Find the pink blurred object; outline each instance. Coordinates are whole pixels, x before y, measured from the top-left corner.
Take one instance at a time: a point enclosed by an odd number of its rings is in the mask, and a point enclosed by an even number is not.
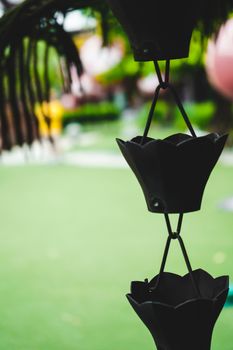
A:
[[[87,74],[83,74],[80,79],[80,81],[73,82],[72,89],[72,93],[73,91],[74,95],[80,98],[84,97],[89,98],[100,100],[106,97],[106,93],[103,88],[95,79],[95,78]],[[80,88],[80,83],[81,82],[82,90]]]
[[[117,42],[113,45],[109,47],[103,47],[101,38],[96,35],[87,40],[83,45],[80,50],[80,56],[83,63],[84,69],[88,75],[92,76],[96,76],[104,73],[111,69],[120,62],[123,56],[124,52],[123,48],[121,44]]]
[[[151,74],[147,76],[139,79],[137,83],[137,86],[140,92],[145,95],[147,96],[151,96],[154,94],[156,86],[159,84],[158,78],[157,78],[156,74]]]
[[[206,60],[206,68],[207,72],[210,82],[221,94],[230,99],[233,100],[233,19],[229,19],[221,28],[218,36],[216,40],[210,40],[208,46]]]
[[[95,79],[95,78],[85,73],[80,77],[79,78],[76,71],[72,66],[71,70],[72,82],[72,93],[76,98],[80,99],[85,98],[97,100],[100,100],[106,97],[106,92],[103,88]]]
[[[74,95],[70,94],[66,93],[68,94],[63,94],[63,96],[61,98],[61,102],[64,108],[67,109],[74,109],[77,105],[77,99]]]

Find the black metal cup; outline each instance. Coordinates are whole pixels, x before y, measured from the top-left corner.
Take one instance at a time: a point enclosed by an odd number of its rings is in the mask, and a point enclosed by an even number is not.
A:
[[[193,30],[203,9],[206,5],[206,1],[200,0],[183,2],[183,0],[171,1],[146,0],[142,1],[122,0],[107,0],[115,15],[121,24],[129,38],[134,52],[135,60],[140,61],[146,61],[185,58],[189,55],[189,46]]]
[[[209,177],[223,149],[228,135],[220,136],[213,133],[200,137],[194,137],[184,134],[178,134],[172,135],[162,140],[158,140],[146,137],[142,144],[142,137],[138,136],[129,141],[124,141],[117,138],[117,142],[124,157],[136,176],[144,193],[149,211],[160,213],[183,213],[196,211],[200,209],[204,190]]]
[[[131,294],[127,295],[128,300],[135,311],[151,333],[153,337],[158,350],[210,350],[211,346],[211,340],[214,327],[226,300],[229,288],[229,279],[226,275],[215,279],[204,270],[198,269],[192,273],[201,295],[197,296],[189,273],[183,277],[170,273],[165,272],[153,278],[151,282],[132,282],[131,289]]]

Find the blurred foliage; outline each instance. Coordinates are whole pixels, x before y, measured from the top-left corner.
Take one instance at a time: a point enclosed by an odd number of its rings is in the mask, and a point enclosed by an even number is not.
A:
[[[99,76],[98,78],[100,82],[107,85],[120,82],[126,77],[134,76],[138,74],[143,77],[155,72],[154,66],[153,62],[135,62],[131,51],[129,47],[128,39],[123,32],[118,31],[118,37],[120,37],[125,46],[126,52],[121,62],[109,71]],[[173,75],[173,80],[179,80],[180,74],[183,70],[186,70],[198,66],[204,66],[204,57],[205,49],[207,44],[207,40],[203,38],[201,33],[199,30],[195,30],[192,39],[190,49],[190,55],[188,58],[177,60],[173,60],[171,66],[172,71]],[[165,68],[165,62],[161,60],[160,65],[162,70],[166,69]]]
[[[97,0],[68,0],[64,2],[53,0],[41,0],[42,7],[33,0],[26,0],[13,11],[5,16],[1,21],[4,55],[17,58],[17,50],[21,55],[21,65],[25,62],[22,52],[22,48],[28,52],[28,56],[31,60],[27,66],[27,84],[24,80],[24,74],[19,74],[20,70],[14,73],[8,83],[12,88],[11,105],[13,105],[12,113],[16,121],[25,116],[21,112],[20,104],[24,90],[22,87],[28,84],[23,103],[25,111],[30,101],[28,122],[34,117],[34,106],[36,102],[48,101],[56,96],[60,96],[63,92],[71,94],[72,78],[70,68],[75,65],[80,76],[82,72],[81,60],[77,59],[79,52],[70,36],[63,33],[63,29],[57,21],[59,12],[65,15],[73,10],[78,10],[87,16],[96,18],[98,23],[95,33],[103,37],[103,46],[117,41],[124,51],[124,56],[120,63],[107,72],[97,77],[98,82],[110,90],[110,94],[114,95],[115,85],[120,85],[125,94],[129,107],[135,107],[134,103],[138,96],[144,104],[145,98],[139,95],[136,84],[139,78],[148,76],[154,72],[154,62],[135,62],[132,53],[129,42],[119,23],[108,9],[105,2]],[[198,105],[193,102],[186,103],[187,113],[191,114],[192,122],[202,128],[207,127],[216,109],[208,100],[212,99],[209,86],[203,84],[204,68],[204,59],[207,39],[203,37],[202,27],[194,31],[192,38],[189,58],[171,61],[171,80],[176,86],[181,96],[185,97],[184,90],[189,84],[191,93],[188,99],[198,101]],[[119,115],[119,111],[116,106],[106,102],[98,104],[86,104],[71,112],[67,111],[64,115],[64,120],[100,120],[110,115],[112,119]],[[164,124],[177,118],[176,124],[182,126],[180,119],[173,107],[168,101],[160,100],[156,108],[155,119]],[[3,113],[7,99],[7,81],[10,69],[4,66],[2,107]],[[143,124],[148,114],[150,106],[147,102],[139,112],[138,123]],[[15,143],[22,144],[26,137],[22,135],[17,135]],[[17,45],[18,35],[20,35],[19,47],[13,43],[10,48],[10,55],[8,43],[14,39]],[[23,23],[24,30],[16,30],[16,20]],[[26,141],[30,144],[35,137],[32,132]],[[4,28],[8,28],[7,41],[4,35]],[[163,72],[166,64],[160,61],[160,66]],[[18,99],[18,105],[13,103],[15,95]],[[20,128],[20,124],[15,122],[15,129]],[[81,31],[77,38],[83,37]],[[46,113],[43,118],[48,121]],[[30,41],[33,45],[30,49]],[[7,147],[11,147],[5,141]]]
[[[119,109],[117,107],[114,103],[108,102],[102,102],[98,103],[87,103],[82,105],[76,109],[72,110],[66,110],[63,114],[62,118],[63,120],[63,124],[66,125],[69,123],[78,122],[97,122],[103,120],[113,120],[118,118],[120,113]]]
[[[52,91],[53,95],[55,92],[59,97],[63,92],[62,76],[60,64],[59,62],[60,58],[57,52],[54,48],[55,47],[50,46],[49,51],[49,58],[48,56],[49,61],[48,72]],[[38,48],[38,73],[41,79],[43,80],[44,76],[44,69],[45,65],[44,58],[44,53],[46,49],[46,42],[42,40],[41,40],[37,42]],[[33,77],[33,67],[30,67],[31,73],[31,77]],[[27,41],[31,39],[26,37]]]
[[[194,126],[202,130],[207,130],[213,118],[216,108],[214,102],[210,101],[206,101],[201,103],[193,102],[185,102],[184,107],[186,111],[189,116],[191,121]],[[159,100],[156,107],[153,119],[153,123],[161,125],[170,125],[176,129],[182,130],[186,130],[186,125],[181,115],[179,109],[175,105],[168,103],[164,100]],[[137,115],[137,123],[140,128],[142,128],[145,126],[148,115],[150,108],[151,103],[147,101],[142,107]]]
[[[202,130],[206,130],[210,124],[216,110],[216,107],[213,101],[207,101],[199,103],[195,102],[186,102],[184,103],[184,107],[191,120],[192,124]],[[178,108],[175,108],[175,112],[174,114],[175,118],[174,121],[175,126],[182,130],[186,130],[186,126],[185,124]]]
[[[167,123],[167,117],[169,113],[170,106],[164,101],[163,100],[159,100],[157,103],[153,119],[153,123],[157,123],[162,124]],[[137,123],[140,128],[144,128],[148,117],[149,109],[150,111],[151,102],[146,102],[140,109],[136,117],[137,119]]]
[[[55,74],[60,78],[62,89],[65,93],[71,92],[72,83],[71,68],[76,70],[77,75],[81,76],[83,69],[78,49],[73,40],[71,34],[64,29],[59,18],[59,14],[65,15],[69,12],[90,6],[101,13],[104,20],[106,11],[107,5],[95,0],[68,0],[64,1],[50,0],[26,0],[6,12],[0,19],[0,49],[1,53],[0,82],[1,95],[0,100],[1,134],[1,149],[9,150],[14,146],[32,145],[35,140],[40,140],[40,130],[34,110],[37,103],[49,102],[52,97],[52,86],[60,87]],[[51,59],[51,47],[56,51],[59,68]],[[48,115],[44,115],[44,120],[47,125],[50,132],[51,130]],[[49,131],[49,141],[53,142]],[[102,23],[103,29],[106,24]]]
[[[103,74],[98,77],[98,81],[105,85],[113,84],[121,82],[124,78],[128,77],[132,77],[138,74],[138,73],[140,69],[140,63],[133,61],[133,58],[131,54],[126,54],[119,64],[114,67],[106,73]]]

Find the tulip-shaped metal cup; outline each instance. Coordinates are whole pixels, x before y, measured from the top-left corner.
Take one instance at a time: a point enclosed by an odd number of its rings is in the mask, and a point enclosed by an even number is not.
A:
[[[129,141],[124,142],[123,140],[117,139],[118,144],[123,155],[139,181],[145,197],[149,211],[160,213],[182,213],[196,211],[200,209],[204,190],[210,175],[224,147],[228,135],[220,136],[214,133],[206,136],[198,137],[194,137],[184,134],[176,134],[168,137],[163,140],[158,140],[146,137],[142,145],[142,137],[136,137]]]
[[[208,32],[212,29],[214,23],[225,19],[227,10],[233,8],[231,0],[217,0],[213,1],[207,0],[191,0],[187,1],[179,0],[168,1],[150,0],[137,1],[127,0],[106,0],[124,29],[130,40],[134,53],[135,59],[139,61],[148,61],[183,58],[189,56],[189,49],[192,33],[199,20],[203,23]]]
[[[132,282],[131,293],[126,296],[135,311],[150,331],[153,337],[158,350],[210,350],[211,346],[211,340],[214,326],[224,305],[227,297],[229,285],[229,280],[227,276],[223,276],[215,279],[202,269],[193,271],[193,275],[200,292],[200,297],[197,296],[193,288],[189,273],[183,277],[170,273],[165,272],[153,278],[151,282]]]
[[[220,136],[216,133],[209,134],[205,136],[197,137],[190,121],[176,91],[172,85],[166,81],[160,83],[156,89],[143,136],[139,136],[134,138],[130,141],[117,140],[120,150],[137,178],[143,190],[149,211],[160,213],[184,213],[200,210],[203,193],[209,177],[223,149],[227,139],[227,135]],[[163,140],[149,138],[148,134],[161,87],[162,89],[164,83],[172,94],[184,120],[190,132],[190,135],[180,133],[169,136]],[[161,76],[158,65],[156,66],[158,77]]]

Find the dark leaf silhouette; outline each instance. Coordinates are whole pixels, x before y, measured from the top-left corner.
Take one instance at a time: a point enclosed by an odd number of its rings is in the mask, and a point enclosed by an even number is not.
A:
[[[58,64],[63,85],[64,92],[70,91],[72,82],[71,73],[70,74],[71,67],[75,67],[80,77],[83,71],[78,49],[73,40],[71,34],[66,32],[61,24],[58,23],[57,14],[59,13],[65,15],[71,11],[88,7],[100,12],[104,23],[103,27],[107,32],[107,7],[102,1],[90,0],[26,0],[18,5],[10,8],[8,1],[4,1],[5,8],[9,9],[6,13],[0,20],[0,56],[1,60],[0,69],[0,79],[1,95],[0,99],[1,145],[0,150],[9,150],[15,145],[32,144],[34,140],[40,140],[40,132],[38,123],[38,119],[35,114],[35,107],[37,103],[50,102],[51,80],[49,73],[49,67],[51,63],[50,56],[51,49],[56,51]],[[41,108],[42,116],[47,126],[49,137],[52,143],[49,108]],[[42,41],[44,43],[43,47],[40,45]],[[106,41],[106,32],[104,36]]]

